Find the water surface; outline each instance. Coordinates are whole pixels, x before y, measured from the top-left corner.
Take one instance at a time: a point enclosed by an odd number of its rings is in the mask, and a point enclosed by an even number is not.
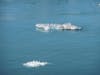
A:
[[[99,70],[100,70],[100,41],[100,6],[98,6],[99,0],[60,0],[62,1],[56,0],[1,0],[0,3],[0,60],[0,74],[3,75],[98,75],[100,74]],[[55,31],[46,33],[40,32],[35,30],[35,24],[40,23],[55,23],[60,24],[67,23],[70,22],[73,24],[83,27],[83,30],[79,31]],[[22,64],[29,61],[33,61],[31,60],[37,60],[52,63],[45,66],[36,68],[28,68],[23,66]]]

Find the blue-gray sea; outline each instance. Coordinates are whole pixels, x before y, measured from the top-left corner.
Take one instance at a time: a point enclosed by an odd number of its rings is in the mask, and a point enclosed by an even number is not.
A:
[[[0,0],[0,75],[100,75],[100,0]],[[41,32],[36,30],[35,28],[35,24],[42,23],[54,24],[56,23],[58,24],[69,23],[69,22],[75,25],[82,27],[82,30],[78,31],[69,31],[71,30],[57,31],[55,30],[51,32]],[[36,67],[35,68],[27,67],[23,66],[23,63],[27,62],[32,60],[51,63],[44,66]]]

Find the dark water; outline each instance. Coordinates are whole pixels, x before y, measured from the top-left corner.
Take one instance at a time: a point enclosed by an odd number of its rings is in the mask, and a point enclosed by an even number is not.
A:
[[[100,6],[97,4],[100,3],[100,0],[0,0],[0,75],[100,75]],[[70,22],[73,24],[83,27],[83,30],[79,31],[55,31],[46,33],[40,32],[35,30],[35,24],[40,23],[57,23],[61,24],[64,23],[68,23],[66,22]],[[22,64],[29,61],[33,61],[32,60],[46,61],[52,63],[45,66],[36,68],[28,68],[23,66]]]

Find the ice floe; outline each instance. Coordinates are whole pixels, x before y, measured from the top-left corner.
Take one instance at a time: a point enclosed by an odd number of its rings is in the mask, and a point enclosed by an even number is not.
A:
[[[48,64],[48,62],[44,62],[38,61],[32,60],[34,61],[30,61],[22,64],[24,65],[22,66],[33,68],[37,67],[44,66]]]
[[[35,27],[36,25],[36,30],[47,32],[51,30],[78,30],[83,29],[81,27],[74,25],[70,23],[67,23],[63,24],[36,24]]]

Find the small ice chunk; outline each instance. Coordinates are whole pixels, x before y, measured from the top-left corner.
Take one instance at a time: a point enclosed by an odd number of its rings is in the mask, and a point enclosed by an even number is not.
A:
[[[37,67],[44,66],[48,64],[48,62],[35,61],[34,60],[32,61],[28,61],[30,62],[23,63],[23,66],[34,68]]]

